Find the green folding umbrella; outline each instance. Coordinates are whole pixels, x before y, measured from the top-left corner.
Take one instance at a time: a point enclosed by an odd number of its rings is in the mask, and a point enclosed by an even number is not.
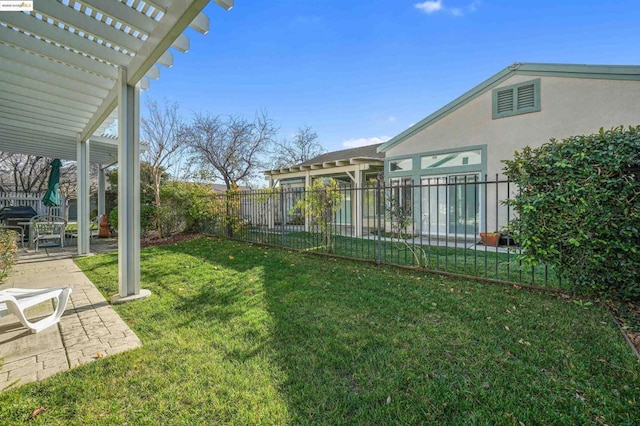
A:
[[[49,176],[48,183],[48,188],[43,198],[43,203],[47,206],[59,206],[60,204],[59,188],[60,170],[62,164],[59,159],[54,159],[50,164],[52,168]]]

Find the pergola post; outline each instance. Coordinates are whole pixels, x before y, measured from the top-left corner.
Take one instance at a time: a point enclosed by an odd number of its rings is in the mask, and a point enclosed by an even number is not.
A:
[[[354,174],[355,179],[354,183],[355,187],[355,202],[356,206],[355,211],[355,237],[362,237],[363,221],[363,194],[362,181],[363,173],[361,165],[357,163]]]
[[[89,172],[90,164],[89,159],[90,149],[89,140],[83,141],[78,134],[77,143],[77,228],[78,238],[77,243],[78,251],[78,255],[86,255],[90,253],[90,180]]]
[[[127,69],[122,66],[119,70],[118,85],[118,165],[118,251],[119,273],[119,295],[112,297],[112,303],[119,303],[150,296],[149,290],[140,290],[140,160],[139,137],[140,105],[139,85],[133,86],[127,83]]]
[[[106,212],[106,202],[105,198],[106,188],[106,182],[105,171],[102,165],[98,165],[97,190],[97,205],[98,225],[100,222],[101,218]]]

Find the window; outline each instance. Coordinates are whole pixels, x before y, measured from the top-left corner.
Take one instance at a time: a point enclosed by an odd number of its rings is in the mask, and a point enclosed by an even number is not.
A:
[[[478,150],[454,152],[434,155],[426,155],[421,157],[421,169],[433,169],[437,168],[461,166],[482,164],[482,149],[476,149]]]
[[[513,85],[499,88],[493,90],[493,119],[501,118],[516,115],[540,111],[540,79],[537,79]]]
[[[412,165],[412,158],[404,158],[406,159],[402,159],[389,161],[389,170],[390,172],[401,171],[405,171],[412,170],[413,166]]]
[[[404,178],[394,178],[390,179],[390,195],[388,200],[389,206],[387,207],[396,210],[398,214],[410,216],[413,209],[412,193],[413,191],[413,182],[412,178],[406,177]]]

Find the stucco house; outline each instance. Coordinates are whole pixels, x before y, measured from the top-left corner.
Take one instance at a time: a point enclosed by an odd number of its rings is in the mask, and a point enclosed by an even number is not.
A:
[[[474,184],[487,176],[494,181],[497,173],[502,178],[503,160],[512,158],[515,151],[527,146],[539,146],[553,138],[560,139],[574,135],[595,133],[600,129],[640,124],[640,66],[571,65],[561,64],[516,63],[497,73],[379,147],[377,152],[385,154],[385,177],[391,185],[422,185],[420,189],[399,191],[403,204],[413,206],[417,226],[421,232],[451,235],[474,234],[484,230],[493,231],[505,226],[508,219],[506,208],[495,201],[506,198],[508,194],[497,194],[498,185]]]
[[[366,209],[368,193],[354,188],[361,188],[368,181],[377,177],[384,169],[384,153],[377,150],[382,144],[377,144],[330,152],[323,154],[291,167],[269,170],[262,172],[269,181],[269,188],[278,186],[286,190],[286,212],[297,202],[296,188],[302,190],[306,187],[310,187],[314,179],[323,178],[334,178],[344,190],[342,202],[343,205],[338,214],[336,225],[352,226],[355,234],[360,236],[362,227],[362,218],[367,215]],[[308,220],[304,227],[308,229]]]

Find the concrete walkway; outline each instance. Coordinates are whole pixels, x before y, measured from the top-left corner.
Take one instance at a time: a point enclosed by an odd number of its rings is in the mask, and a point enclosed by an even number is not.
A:
[[[141,343],[138,338],[122,320],[91,282],[71,260],[72,252],[61,250],[50,250],[37,253],[22,251],[18,264],[12,270],[2,287],[42,288],[46,287],[69,286],[73,289],[65,312],[59,324],[34,335],[12,315],[0,318],[0,357],[3,366],[0,372],[0,391],[27,383],[42,380],[52,375],[101,358],[139,347]],[[48,302],[32,308],[28,313],[30,318],[34,318],[51,313],[53,308],[52,303]],[[103,251],[110,247],[102,246],[96,250],[92,247],[92,251]]]

